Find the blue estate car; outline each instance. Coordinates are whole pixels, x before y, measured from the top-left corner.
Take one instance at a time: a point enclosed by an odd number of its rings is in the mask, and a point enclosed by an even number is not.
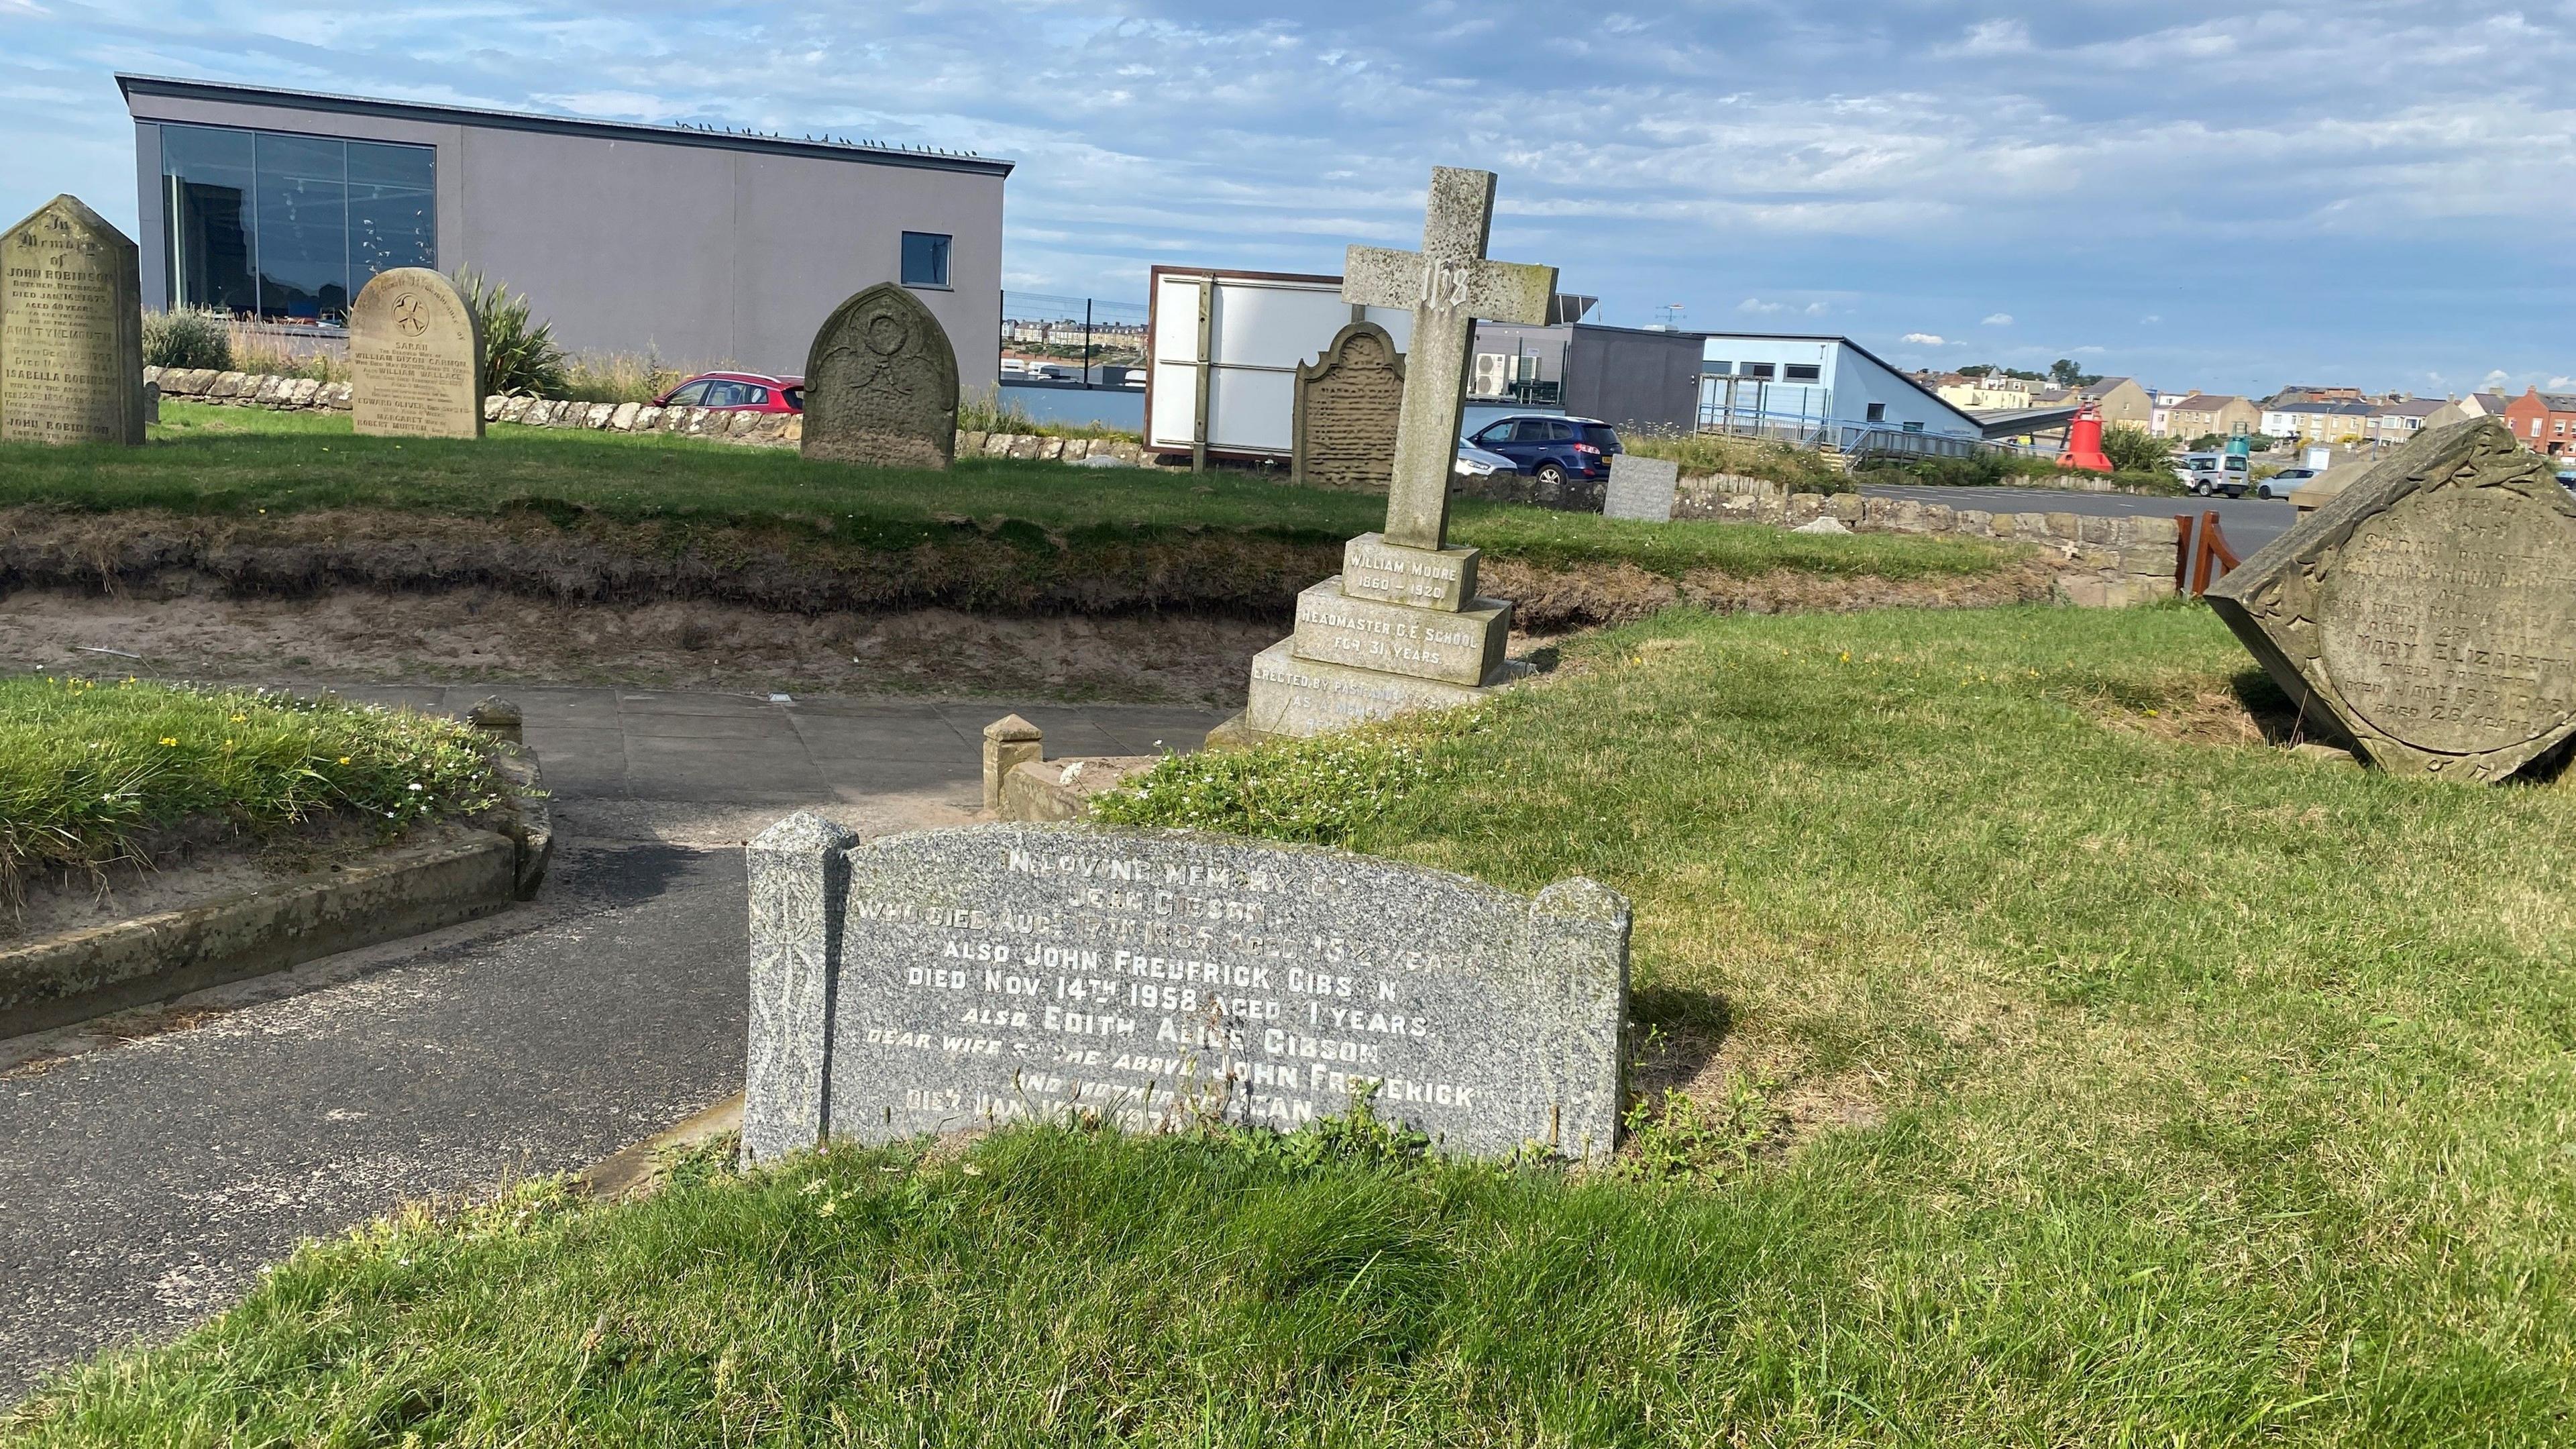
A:
[[[1510,459],[1520,472],[1536,477],[1549,488],[1560,487],[1567,478],[1599,479],[1607,477],[1611,457],[1623,451],[1614,429],[1600,420],[1554,415],[1530,414],[1505,417],[1489,423],[1467,439],[1473,446]]]

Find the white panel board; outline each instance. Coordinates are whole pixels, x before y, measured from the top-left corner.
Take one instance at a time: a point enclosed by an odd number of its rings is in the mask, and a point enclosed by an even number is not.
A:
[[[1294,382],[1293,373],[1269,371],[1219,370],[1214,376],[1211,393],[1210,428],[1211,446],[1233,451],[1288,455],[1292,450]]]
[[[1214,362],[1210,385],[1209,448],[1217,452],[1286,458],[1292,447],[1295,367],[1317,359],[1352,317],[1350,306],[1340,298],[1339,281],[1305,282],[1220,276],[1216,276],[1209,345]],[[1198,278],[1184,274],[1164,274],[1158,281],[1151,352],[1153,410],[1146,421],[1148,446],[1174,451],[1190,448],[1195,420]],[[1400,352],[1410,345],[1410,312],[1370,307],[1364,316],[1387,331]]]

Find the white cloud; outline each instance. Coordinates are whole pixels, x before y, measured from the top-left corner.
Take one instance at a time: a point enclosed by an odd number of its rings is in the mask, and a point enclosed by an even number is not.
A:
[[[1950,345],[1941,335],[1918,332],[1911,332],[1904,335],[1900,340],[1905,343],[1928,347],[1940,347]]]
[[[1957,44],[1939,48],[1935,53],[1944,56],[1971,57],[2028,54],[2034,50],[2027,23],[2017,18],[1982,21],[1970,27],[1964,39]]]
[[[1805,314],[1811,316],[1824,316],[1830,311],[1830,307],[1825,303],[1820,301],[1811,303],[1803,308]]]
[[[2509,385],[2510,375],[2500,368],[2487,373],[2479,385],[2480,391],[2491,391]]]
[[[2008,327],[2014,325],[2014,317],[2008,313],[1998,312],[1989,315],[1982,319],[1981,325],[1997,327]]]
[[[2576,389],[2576,378],[2560,375],[2549,378],[2542,386],[2545,391],[2557,392]]]
[[[2160,314],[2150,314],[2143,315],[2139,320],[2139,324],[2143,326],[2152,326],[2161,324],[2163,320]]]
[[[1787,304],[1747,297],[1739,304],[1736,310],[1742,314],[1762,316],[1776,315],[1790,310]]]

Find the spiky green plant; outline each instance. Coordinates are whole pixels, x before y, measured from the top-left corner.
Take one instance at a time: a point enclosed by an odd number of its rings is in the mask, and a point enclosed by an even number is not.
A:
[[[550,322],[534,318],[530,299],[488,279],[477,269],[467,268],[454,273],[453,280],[481,322],[484,334],[484,392],[562,398],[568,380],[566,354],[553,338]]]
[[[164,311],[145,310],[142,320],[143,358],[147,366],[177,369],[230,370],[234,365],[228,314],[218,310],[201,308],[177,308]]]

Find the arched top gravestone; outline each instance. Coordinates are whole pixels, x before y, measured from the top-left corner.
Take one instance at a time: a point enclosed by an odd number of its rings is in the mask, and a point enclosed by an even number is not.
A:
[[[349,314],[353,431],[363,435],[480,438],[484,431],[481,385],[484,341],[481,326],[467,301],[444,275],[426,268],[396,268],[377,274],[361,291]]]
[[[951,342],[935,316],[906,289],[892,282],[864,289],[837,308],[818,331],[810,348],[805,377],[801,450],[805,457],[871,465],[946,469],[953,458],[959,393],[958,369]]]
[[[2212,605],[2291,698],[2332,718],[2374,763],[2396,772],[2483,781],[2503,780],[2576,734],[2576,506],[2547,460],[2519,446],[2499,420],[2490,417],[2425,433],[2240,566],[2207,593]]]
[[[1345,325],[1315,362],[1298,366],[1293,407],[1292,482],[1306,486],[1385,492],[1390,484],[1403,403],[1404,363],[1389,334],[1374,323],[1362,321]]]
[[[102,442],[139,446],[144,440],[145,404],[143,389],[138,254],[134,243],[75,197],[62,194],[0,237],[0,440],[60,444]]]

